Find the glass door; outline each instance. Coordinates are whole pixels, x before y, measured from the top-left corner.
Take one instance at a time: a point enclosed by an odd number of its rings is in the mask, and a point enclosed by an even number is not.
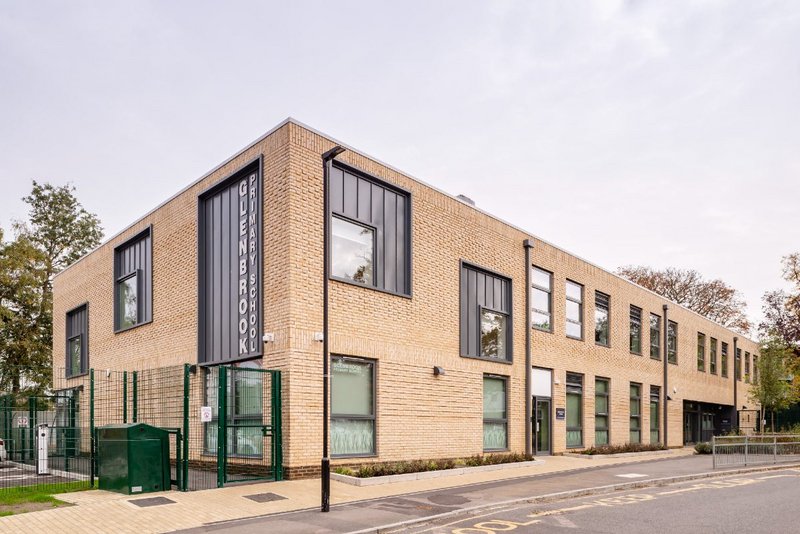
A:
[[[535,419],[534,431],[535,435],[535,454],[550,454],[551,430],[551,399],[536,398],[534,403]]]

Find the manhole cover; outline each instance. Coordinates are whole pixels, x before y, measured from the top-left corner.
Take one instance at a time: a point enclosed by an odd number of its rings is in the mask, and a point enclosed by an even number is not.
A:
[[[149,498],[145,498],[127,501],[133,504],[140,507],[148,507],[161,505],[174,503],[176,502],[165,497],[153,497]]]
[[[284,500],[287,498],[274,493],[262,493],[260,494],[248,495],[244,497],[256,502],[261,503],[275,501],[280,500]]]

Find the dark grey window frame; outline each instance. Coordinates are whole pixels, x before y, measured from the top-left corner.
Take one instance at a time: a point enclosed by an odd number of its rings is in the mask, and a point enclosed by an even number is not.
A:
[[[662,317],[658,314],[650,313],[649,332],[650,330],[650,341],[649,345],[650,349],[650,359],[661,361],[662,357],[661,336],[663,325]],[[657,329],[654,333],[653,324],[653,319],[656,319]],[[653,349],[655,348],[657,355],[653,355]]]
[[[154,315],[153,302],[153,238],[153,225],[151,224],[144,229],[122,243],[114,247],[113,256],[113,293],[113,319],[114,333],[119,334],[152,323]],[[139,241],[148,237],[150,238],[150,272],[146,274],[150,277],[150,293],[144,293],[144,270],[139,268],[117,275],[118,253]],[[120,328],[119,303],[119,284],[134,275],[137,275],[137,322],[133,325],[124,328]],[[142,321],[143,298],[148,299],[150,304],[150,317]]]
[[[748,383],[750,382],[750,373],[751,369],[750,362],[750,354],[747,350],[744,353],[744,381]]]
[[[595,345],[607,348],[611,348],[611,307],[610,302],[611,296],[601,291],[595,290],[595,317],[594,321],[595,341]],[[607,342],[603,343],[597,339],[598,333],[598,326],[596,313],[598,308],[598,299],[602,300],[604,297],[606,300],[605,306],[606,316],[606,334]]]
[[[650,429],[650,443],[660,443],[661,441],[660,423],[661,415],[661,400],[660,396],[661,390],[661,386],[650,385],[650,407],[652,412],[652,405],[656,403],[656,408],[655,412],[657,416],[656,433],[657,431],[657,441],[653,442],[652,438],[653,426],[653,421],[651,416],[649,425]]]
[[[359,282],[342,277],[330,275],[330,279],[362,287],[365,287],[391,293],[391,292],[377,286],[376,259],[378,230],[376,226],[339,213],[331,213],[331,224],[334,218],[372,231],[372,253],[373,257],[372,274],[372,283],[368,284]],[[333,244],[333,231],[331,225],[331,249]],[[328,261],[332,261],[332,251],[331,256]],[[332,263],[330,267],[332,270]]]
[[[607,432],[607,437],[605,445],[609,445],[611,442],[611,433],[610,431],[611,427],[610,422],[611,424],[611,406],[610,395],[611,397],[610,385],[611,379],[604,377],[595,377],[595,445],[598,445],[597,440],[597,433],[598,429],[596,421],[597,416],[606,417],[606,427],[600,427],[599,430]],[[605,397],[607,409],[606,412],[598,412],[597,407],[597,397]],[[601,382],[601,381],[606,383],[606,392],[602,393],[598,393],[597,388],[597,382]]]
[[[697,368],[698,372],[706,372],[706,335],[701,332],[697,332]],[[701,342],[701,337],[702,339],[702,345]]]
[[[758,370],[758,361],[759,355],[755,354],[752,354],[753,361],[752,366],[752,383],[754,384],[758,384],[758,377],[759,379]]]
[[[721,342],[720,355],[720,364],[721,368],[720,375],[723,378],[728,378],[729,376],[728,366],[729,354],[729,345],[725,342]]]
[[[370,458],[379,456],[378,445],[378,365],[379,363],[377,359],[339,354],[330,354],[330,361],[331,369],[334,359],[342,359],[362,363],[366,362],[372,365],[372,416],[339,414],[334,414],[333,409],[333,389],[331,383],[331,408],[330,419],[331,423],[336,419],[346,419],[369,420],[373,421],[373,452],[364,454],[334,454],[331,446],[331,458]],[[331,370],[331,380],[334,376]]]
[[[513,356],[514,352],[513,339],[513,279],[510,277],[468,261],[461,259],[459,263],[459,352],[461,357],[486,361],[494,362],[507,365],[513,364]],[[508,283],[508,312],[505,312],[481,305],[476,306],[474,313],[477,313],[477,331],[475,335],[478,335],[477,345],[479,352],[481,349],[481,342],[480,338],[482,310],[485,308],[493,312],[506,315],[506,322],[507,334],[506,349],[507,355],[506,359],[502,359],[483,356],[477,356],[466,354],[461,342],[464,325],[464,317],[461,316],[462,310],[461,300],[465,297],[461,293],[463,274],[465,268],[477,271],[481,271],[485,274],[506,280]]]
[[[483,391],[483,381],[485,378],[498,379],[503,381],[504,385],[505,407],[505,419],[487,419],[482,415],[482,423],[499,423],[505,425],[506,444],[505,448],[481,449],[485,452],[501,452],[510,450],[509,448],[510,440],[508,418],[509,420],[509,377],[504,375],[500,375],[489,373],[484,373],[482,376],[481,386],[482,384],[482,399],[485,394]],[[483,432],[481,436],[483,443]]]
[[[89,375],[89,303],[86,302],[74,307],[66,312],[65,317],[65,332],[66,336],[65,349],[65,378],[68,379]],[[79,335],[81,338],[81,349],[82,353],[81,372],[77,374],[69,374],[71,361],[70,346],[70,341]],[[84,309],[86,319],[85,324],[85,332],[69,336],[69,323],[71,315],[81,310]]]
[[[717,374],[717,357],[718,341],[715,337],[710,337],[709,348],[709,370],[710,374],[715,375]]]
[[[642,443],[642,390],[642,383],[630,382],[629,387],[629,443]],[[638,427],[639,437],[638,441],[634,442],[630,440],[630,434],[634,429],[631,423],[635,420],[638,420]],[[638,405],[638,415],[634,415],[630,408],[634,405],[634,400]],[[632,391],[633,387],[638,387],[638,396],[634,396]]]
[[[567,338],[580,341],[584,341],[585,323],[585,287],[584,285],[570,279],[565,279],[565,334]],[[580,319],[579,323],[576,323],[567,318],[566,309],[566,302],[569,301],[579,303],[579,313]],[[569,283],[579,286],[581,290],[581,301],[579,302],[569,297],[566,288]],[[581,333],[579,337],[573,336],[566,332],[566,323],[579,324]]]
[[[642,309],[636,306],[631,304],[629,308],[629,353],[641,356],[642,354]],[[633,343],[634,336],[633,335],[635,322],[634,317],[634,313],[638,313],[638,343],[639,347],[638,351],[634,350]]]
[[[570,388],[580,387],[580,427],[570,427],[567,423],[569,417],[568,412],[568,404],[565,400],[565,426],[566,430],[565,439],[566,443],[565,445],[567,449],[578,449],[584,447],[585,439],[585,391],[584,385],[585,375],[581,373],[567,372],[565,380],[565,397],[574,392],[570,392]],[[577,429],[581,434],[581,439],[580,444],[573,445],[569,445],[568,440],[568,435],[570,431],[576,431]],[[580,383],[574,382],[570,382],[570,375],[576,377],[580,377]]]
[[[332,163],[333,167],[357,176],[380,187],[383,187],[405,197],[406,203],[406,213],[404,229],[404,234],[408,252],[406,256],[405,267],[405,279],[407,280],[408,292],[397,291],[374,285],[368,285],[329,274],[329,279],[338,282],[376,291],[395,296],[411,299],[413,295],[413,199],[410,191],[397,185],[388,182],[354,166],[335,159]],[[342,213],[334,212],[329,201],[329,213],[325,215],[330,219],[335,216],[368,227],[372,226],[362,221],[355,220]],[[376,242],[373,249],[373,272],[377,273],[378,268],[382,268],[383,259],[379,264],[377,256],[378,247]],[[330,274],[332,265],[332,250],[330,250],[328,256],[325,260],[328,264]],[[329,225],[328,243],[332,243],[332,225]],[[377,228],[373,227],[375,240],[377,240]],[[330,195],[330,191],[326,191],[322,194]]]
[[[734,358],[734,370],[735,380],[742,381],[742,348],[736,348]]]
[[[550,317],[549,324],[549,328],[543,328],[540,326],[534,324],[530,325],[535,329],[544,332],[553,333],[554,329],[553,318],[553,295],[554,277],[552,272],[532,265],[530,270],[535,270],[548,275],[550,282],[550,288],[548,289],[538,285],[533,281],[534,277],[531,275],[531,290],[535,289],[546,293],[548,297],[549,312],[546,313]],[[545,312],[532,306],[531,310],[545,315]]]
[[[667,326],[666,324],[668,341],[666,349],[666,355],[668,363],[674,365],[678,365],[678,323],[669,319]],[[673,335],[670,335],[670,327],[674,324]],[[671,352],[670,348],[670,340],[674,348]]]

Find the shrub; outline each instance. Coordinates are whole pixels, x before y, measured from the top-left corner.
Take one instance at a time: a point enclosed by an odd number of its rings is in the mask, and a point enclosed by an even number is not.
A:
[[[700,442],[694,445],[695,450],[697,454],[712,454],[713,449],[711,444],[707,442]]]
[[[507,453],[503,454],[476,455],[468,458],[448,459],[433,459],[363,464],[355,467],[334,467],[334,472],[341,474],[362,478],[431,471],[451,469],[458,467],[469,467],[531,461],[534,457],[518,453]]]
[[[643,452],[650,451],[665,450],[666,448],[663,444],[659,443],[653,444],[631,443],[624,443],[626,444],[594,446],[581,451],[582,454],[591,455],[600,455],[626,453]]]

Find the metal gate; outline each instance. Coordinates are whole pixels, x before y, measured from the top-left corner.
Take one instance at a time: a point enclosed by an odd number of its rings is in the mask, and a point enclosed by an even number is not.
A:
[[[217,461],[217,486],[222,488],[226,483],[259,480],[282,480],[281,387],[281,371],[247,367],[219,366],[207,369],[206,387],[207,399],[212,409],[212,420],[205,423],[206,451],[211,453],[212,445],[216,447]]]

